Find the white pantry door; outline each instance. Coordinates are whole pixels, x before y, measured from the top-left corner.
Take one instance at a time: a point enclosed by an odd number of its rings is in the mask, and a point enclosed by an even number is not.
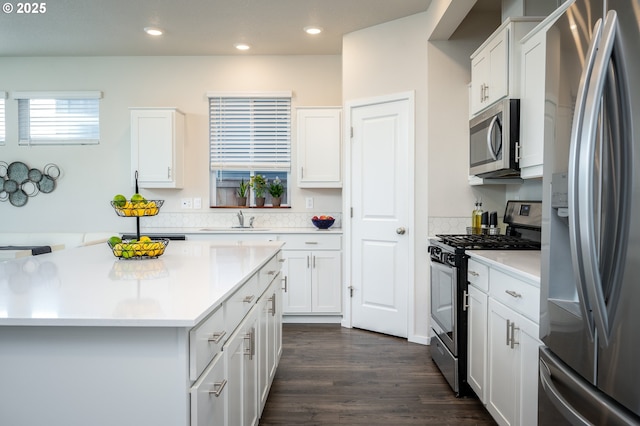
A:
[[[352,326],[401,337],[408,337],[408,301],[410,257],[409,221],[410,191],[413,186],[409,171],[409,147],[411,142],[410,113],[412,106],[408,98],[354,107],[351,111],[351,122],[353,130],[351,145],[351,203],[353,210],[353,217],[351,221],[351,246]]]

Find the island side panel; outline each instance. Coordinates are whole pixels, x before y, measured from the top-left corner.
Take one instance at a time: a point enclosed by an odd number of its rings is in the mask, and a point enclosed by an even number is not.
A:
[[[188,330],[179,328],[103,327],[39,327],[5,326],[0,328],[0,425],[12,425],[119,426],[135,425],[176,426],[189,425]]]

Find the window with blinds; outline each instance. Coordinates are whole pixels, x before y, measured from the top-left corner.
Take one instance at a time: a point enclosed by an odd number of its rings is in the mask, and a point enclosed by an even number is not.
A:
[[[4,145],[6,140],[6,136],[5,111],[5,106],[6,92],[0,90],[0,145]]]
[[[211,193],[211,198],[216,206],[237,206],[237,189],[241,181],[249,181],[252,176],[259,174],[264,177],[268,183],[276,179],[282,182],[285,192],[282,198],[282,204],[288,204],[288,177],[291,166],[291,92],[259,93],[208,93],[209,102]],[[253,190],[249,196],[249,207],[255,204]],[[267,191],[267,206],[273,200]]]
[[[19,145],[28,145],[98,144],[100,139],[99,116],[99,101],[102,96],[101,92],[14,92],[13,97],[18,100]]]
[[[262,95],[223,95],[209,94],[210,110],[210,135],[211,170],[276,170],[289,171],[291,164],[291,93],[271,94],[266,93]]]

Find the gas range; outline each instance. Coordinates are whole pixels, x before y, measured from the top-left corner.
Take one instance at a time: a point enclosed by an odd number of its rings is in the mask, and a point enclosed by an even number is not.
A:
[[[431,356],[451,386],[457,396],[471,395],[472,391],[467,382],[467,329],[468,325],[467,310],[468,285],[467,276],[468,255],[465,250],[540,250],[541,222],[542,205],[540,201],[518,201],[508,201],[503,221],[508,226],[505,234],[439,234],[429,240],[431,309]]]
[[[443,244],[459,249],[470,250],[540,250],[540,241],[526,239],[519,236],[503,235],[450,234],[452,235],[437,234],[437,236]]]

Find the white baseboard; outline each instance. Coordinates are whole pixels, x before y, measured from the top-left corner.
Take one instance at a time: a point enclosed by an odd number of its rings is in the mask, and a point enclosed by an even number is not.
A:
[[[283,323],[334,323],[339,324],[342,320],[342,315],[292,315],[284,314],[283,317]]]

